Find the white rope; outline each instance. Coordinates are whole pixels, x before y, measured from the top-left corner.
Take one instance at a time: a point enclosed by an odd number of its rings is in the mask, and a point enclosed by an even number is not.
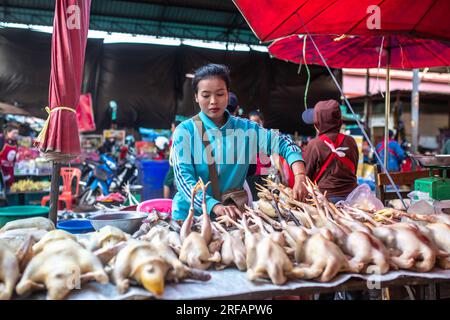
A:
[[[383,50],[384,41],[384,37],[383,35],[379,52],[378,65],[377,70],[376,85],[377,89],[378,87],[378,91],[381,95],[383,99],[384,97],[384,95],[381,87],[379,82],[379,78],[381,63],[382,54]]]

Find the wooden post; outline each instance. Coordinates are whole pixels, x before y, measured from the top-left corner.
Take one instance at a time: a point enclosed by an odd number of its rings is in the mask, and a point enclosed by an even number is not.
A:
[[[57,223],[58,201],[59,191],[59,186],[60,172],[61,164],[56,162],[53,162],[52,169],[51,187],[50,194],[50,205],[49,218],[55,225],[56,227]]]

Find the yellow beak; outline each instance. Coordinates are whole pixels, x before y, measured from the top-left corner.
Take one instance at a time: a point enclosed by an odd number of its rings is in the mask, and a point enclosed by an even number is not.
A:
[[[161,296],[164,292],[164,277],[162,274],[158,273],[154,274],[150,274],[144,271],[141,275],[141,282],[145,289],[157,296]]]

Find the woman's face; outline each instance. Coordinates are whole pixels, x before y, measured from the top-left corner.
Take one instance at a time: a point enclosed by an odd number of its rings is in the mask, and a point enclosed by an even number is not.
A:
[[[20,132],[16,129],[14,129],[10,131],[7,134],[7,138],[13,140],[17,140],[19,133]]]
[[[217,77],[213,77],[199,81],[198,86],[198,90],[195,94],[195,100],[200,105],[201,111],[207,115],[211,119],[216,122],[220,122],[223,118],[224,113],[226,108],[228,104],[228,92],[227,87],[224,81]]]

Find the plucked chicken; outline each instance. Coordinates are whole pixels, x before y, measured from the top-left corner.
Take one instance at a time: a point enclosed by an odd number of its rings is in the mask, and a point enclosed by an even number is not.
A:
[[[14,288],[19,278],[20,273],[19,268],[19,263],[15,254],[13,250],[9,247],[7,243],[1,240],[0,241],[0,300],[9,300],[13,294]]]
[[[210,279],[209,275],[200,272],[194,271],[182,264],[178,259],[170,247],[159,239],[155,238],[152,242],[137,240],[130,240],[125,248],[119,252],[116,259],[114,269],[114,278],[117,288],[120,293],[125,293],[128,289],[130,285],[130,280],[133,280],[140,284],[148,291],[159,297],[163,294],[166,280],[177,282],[189,278],[206,281]]]
[[[286,241],[295,249],[295,258],[299,264],[299,271],[303,273],[302,279],[316,279],[321,282],[328,282],[334,278],[339,272],[357,272],[362,269],[362,263],[358,263],[354,261],[349,261],[340,248],[333,242],[332,233],[326,229],[318,229],[313,232],[306,228],[294,226],[285,226]]]
[[[34,228],[43,230],[50,231],[55,229],[55,226],[52,221],[46,218],[40,217],[34,217],[36,218],[31,218],[15,220],[7,223],[0,229],[0,233],[3,232],[16,229],[23,229]]]
[[[115,227],[111,226],[105,226],[97,232],[92,233],[89,239],[88,243],[86,243],[88,249],[92,251],[100,249],[110,248],[114,246],[123,241],[127,241],[130,237],[130,235]]]
[[[157,225],[150,229],[148,233],[140,237],[140,239],[145,241],[152,242],[153,239],[157,238],[162,241],[166,243],[179,255],[181,248],[181,239],[179,233],[171,230],[169,226],[163,226]]]
[[[402,269],[408,269],[420,272],[427,272],[434,268],[437,253],[433,245],[428,237],[424,236],[416,225],[409,223],[403,222],[373,228],[373,234],[382,241],[390,251],[391,259],[395,265]]]
[[[295,268],[283,248],[284,242],[281,237],[269,235],[266,230],[263,229],[258,232],[254,232],[250,230],[246,217],[243,216],[242,221],[245,231],[246,262],[247,266],[247,276],[249,280],[255,281],[259,279],[270,279],[274,284],[281,285],[287,282],[288,279],[296,279],[304,276],[303,272],[300,271],[299,268]]]
[[[32,291],[47,289],[47,299],[57,300],[65,298],[70,292],[73,289],[88,281],[94,280],[100,283],[104,284],[108,283],[108,277],[104,270],[101,262],[93,253],[83,247],[69,236],[56,232],[61,230],[55,230],[47,237],[45,237],[38,243],[33,248],[36,254],[28,264],[19,283],[17,284],[16,291],[19,295],[24,295]]]
[[[234,265],[241,271],[246,271],[246,250],[243,237],[244,237],[243,229],[238,229],[229,231],[224,228],[218,223],[214,223],[214,225],[221,234],[223,239],[223,242],[221,248],[221,261],[219,269]]]
[[[40,241],[48,232],[45,230],[34,228],[27,228],[25,229],[14,229],[10,230],[0,233],[0,240],[3,240],[5,242],[16,252],[24,245],[24,243],[30,239],[36,242]]]
[[[191,197],[191,204],[188,215],[182,226],[180,234],[182,245],[179,257],[182,262],[187,264],[189,267],[193,268],[206,270],[214,263],[220,263],[220,253],[217,251],[213,253],[209,251],[208,245],[210,244],[212,237],[212,228],[211,221],[206,208],[206,190],[209,182],[205,185],[201,179],[200,179],[198,183],[194,186]],[[202,201],[202,220],[201,233],[196,232],[191,230],[194,217],[194,197],[199,189],[202,189],[203,198]]]
[[[445,223],[438,222],[434,223],[430,223],[423,227],[419,227],[423,234],[428,236],[434,243],[439,251],[437,258],[439,267],[443,269],[450,269],[450,225]]]
[[[307,189],[312,196],[314,202],[322,221],[322,227],[330,231],[336,244],[341,248],[344,253],[351,256],[350,265],[361,268],[356,272],[376,272],[380,274],[384,274],[388,272],[390,267],[389,255],[387,250],[381,241],[372,235],[369,229],[362,224],[356,225],[358,222],[340,224],[346,220],[343,214],[326,199],[326,197],[317,190],[310,180],[308,182]]]

